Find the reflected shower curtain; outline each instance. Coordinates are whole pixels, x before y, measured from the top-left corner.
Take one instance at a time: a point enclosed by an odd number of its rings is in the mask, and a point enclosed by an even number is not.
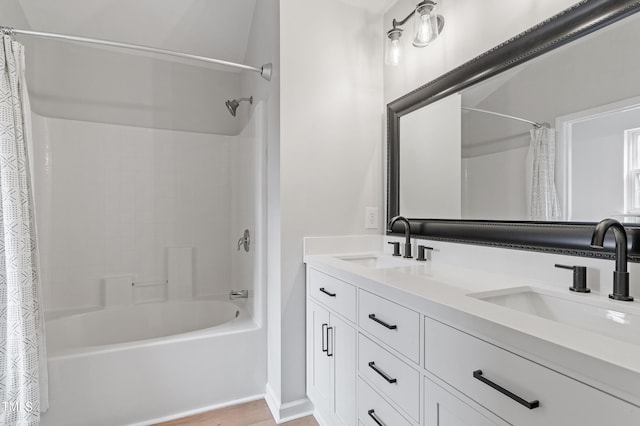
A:
[[[5,33],[2,37],[0,64],[0,425],[38,425],[41,412],[48,408],[45,342],[44,338],[43,317],[37,268],[37,257],[33,203],[27,144],[30,134],[30,112],[24,70],[24,47]]]
[[[530,132],[531,137],[530,152],[532,158],[530,212],[530,218],[533,220],[556,220],[560,219],[561,213],[555,185],[555,130],[547,127],[533,128]]]

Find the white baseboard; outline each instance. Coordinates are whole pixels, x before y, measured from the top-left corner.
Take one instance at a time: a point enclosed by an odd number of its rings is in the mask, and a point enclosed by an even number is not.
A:
[[[314,408],[310,400],[306,397],[298,400],[282,404],[279,399],[273,391],[273,390],[268,383],[266,386],[265,400],[277,424],[283,423],[313,414]]]

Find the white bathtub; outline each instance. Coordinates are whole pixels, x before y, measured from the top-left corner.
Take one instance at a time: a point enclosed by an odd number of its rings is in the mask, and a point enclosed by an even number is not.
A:
[[[125,308],[110,309],[49,319],[46,324],[49,376],[50,408],[42,417],[42,426],[104,425],[113,426],[120,425],[145,424],[191,414],[238,402],[259,398],[263,395],[266,378],[265,347],[266,343],[265,330],[256,326],[243,308],[219,299],[137,305]]]

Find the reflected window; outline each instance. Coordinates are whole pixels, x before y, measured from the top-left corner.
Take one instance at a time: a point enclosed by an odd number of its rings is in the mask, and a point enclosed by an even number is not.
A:
[[[640,214],[640,128],[630,129],[625,131],[625,214]]]

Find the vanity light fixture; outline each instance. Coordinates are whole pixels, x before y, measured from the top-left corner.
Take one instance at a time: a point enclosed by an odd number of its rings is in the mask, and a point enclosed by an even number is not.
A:
[[[392,24],[392,29],[387,32],[387,36],[385,52],[385,64],[394,66],[398,65],[402,55],[402,51],[400,41],[403,29],[401,27],[406,24],[409,19],[414,16],[414,21],[413,46],[418,47],[425,47],[437,38],[442,31],[444,24],[444,17],[435,12],[436,1],[426,0],[417,4],[415,8],[407,17],[400,21],[393,19]]]

